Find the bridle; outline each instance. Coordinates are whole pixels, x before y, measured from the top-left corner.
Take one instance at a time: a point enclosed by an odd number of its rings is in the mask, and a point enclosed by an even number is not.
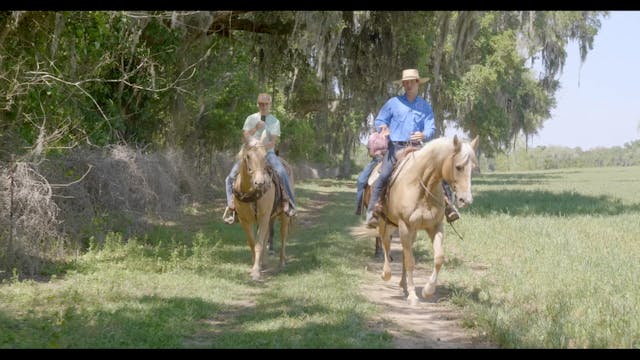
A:
[[[262,185],[256,188],[252,187],[249,192],[242,192],[238,191],[235,187],[232,189],[233,193],[240,201],[245,202],[254,202],[261,198],[271,187],[271,181],[265,181]],[[261,147],[265,146],[261,144],[254,144],[252,145],[247,145],[246,151],[250,151],[254,148]],[[242,166],[246,167],[246,161],[243,157],[242,162]],[[271,175],[267,167],[265,170],[271,177]]]
[[[442,203],[426,186],[422,180],[422,178],[418,178],[420,184],[423,189],[424,189],[425,193],[429,195],[437,205],[444,209],[446,205]],[[451,222],[447,222],[452,228],[456,234],[463,242],[463,238],[455,228]],[[455,174],[454,170],[455,166],[455,163],[452,158],[451,165],[452,169],[451,170],[451,175]],[[454,194],[456,190],[455,180],[454,183],[450,184],[451,190]]]

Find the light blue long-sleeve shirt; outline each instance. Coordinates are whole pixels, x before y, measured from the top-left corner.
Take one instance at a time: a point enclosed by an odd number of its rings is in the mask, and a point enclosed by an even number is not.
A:
[[[429,140],[435,135],[435,124],[433,111],[429,103],[418,95],[411,104],[405,94],[391,98],[382,107],[375,121],[375,128],[380,131],[380,125],[385,125],[390,129],[390,141],[409,141],[411,133],[418,131],[424,132],[424,142]]]

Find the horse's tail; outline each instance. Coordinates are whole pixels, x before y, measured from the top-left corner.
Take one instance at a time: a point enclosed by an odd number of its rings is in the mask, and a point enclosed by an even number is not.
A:
[[[376,237],[379,235],[378,230],[377,228],[369,228],[363,225],[359,226],[353,227],[350,228],[350,232],[351,236],[358,239],[362,239],[367,238]]]

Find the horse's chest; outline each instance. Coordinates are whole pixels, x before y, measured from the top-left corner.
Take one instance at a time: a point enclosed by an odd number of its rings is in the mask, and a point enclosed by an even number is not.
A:
[[[417,207],[411,214],[409,218],[410,223],[416,225],[414,227],[423,229],[437,224],[437,220],[443,216],[443,212],[437,207],[431,207],[426,205],[422,205]]]

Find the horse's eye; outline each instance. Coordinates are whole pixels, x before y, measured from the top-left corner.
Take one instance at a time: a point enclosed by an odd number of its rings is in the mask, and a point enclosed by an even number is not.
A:
[[[462,170],[463,172],[464,167],[459,165],[460,166],[456,166],[456,170],[461,172]]]

